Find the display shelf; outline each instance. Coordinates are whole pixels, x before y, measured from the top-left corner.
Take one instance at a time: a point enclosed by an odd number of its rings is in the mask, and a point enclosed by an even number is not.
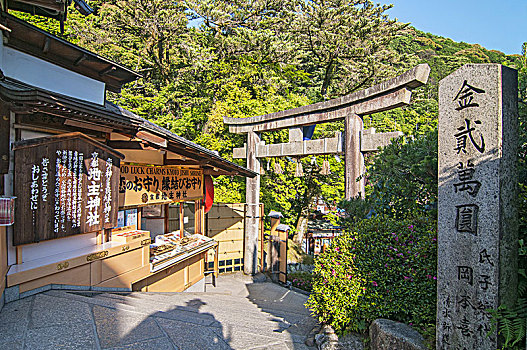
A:
[[[174,239],[170,233],[165,237],[156,237],[157,244],[151,244],[151,257],[150,258],[151,272],[156,272],[189,258],[195,255],[208,250],[217,246],[217,242],[212,239],[202,235],[196,234],[190,235],[181,239]],[[152,252],[158,251],[162,246],[161,253],[156,254]]]

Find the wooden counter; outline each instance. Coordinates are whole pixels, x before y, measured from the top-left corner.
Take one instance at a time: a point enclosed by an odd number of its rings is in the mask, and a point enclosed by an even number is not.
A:
[[[20,293],[50,284],[59,284],[85,286],[93,286],[106,279],[110,279],[129,271],[148,265],[150,238],[124,244],[120,243],[110,242],[63,253],[11,266],[7,275],[7,287],[19,285]]]
[[[92,289],[119,288],[144,291],[174,292],[182,291],[200,280],[204,277],[205,263],[205,257],[208,250],[216,247],[217,243],[213,241],[207,242],[155,265],[150,262],[150,238],[124,243],[111,242],[64,253],[11,266],[7,275],[7,287],[18,285],[20,294],[47,285],[63,285],[88,286]]]

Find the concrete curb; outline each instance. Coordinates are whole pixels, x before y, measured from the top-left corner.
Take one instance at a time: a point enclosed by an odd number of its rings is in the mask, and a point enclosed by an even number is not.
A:
[[[293,286],[288,287],[292,290],[301,294],[308,295],[308,297],[311,293],[307,291],[303,290]]]
[[[37,294],[45,292],[51,290],[60,290],[83,291],[110,292],[132,292],[131,288],[123,288],[87,286],[66,285],[58,284],[49,284],[24,292],[20,293],[18,284],[12,287],[6,288],[4,292],[4,297],[2,298],[5,302],[5,304],[28,297]]]

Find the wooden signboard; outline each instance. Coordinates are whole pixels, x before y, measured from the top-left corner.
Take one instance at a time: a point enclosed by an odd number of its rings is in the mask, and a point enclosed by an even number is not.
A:
[[[124,158],[121,154],[81,133],[70,133],[55,136],[21,141],[15,144],[15,189],[16,201],[14,245],[20,245],[117,227],[118,197],[118,185],[120,160]]]
[[[166,166],[145,166],[122,164],[120,171],[119,194],[120,192],[119,205],[122,207],[159,204],[199,199],[203,198],[203,173],[202,169],[184,167]]]

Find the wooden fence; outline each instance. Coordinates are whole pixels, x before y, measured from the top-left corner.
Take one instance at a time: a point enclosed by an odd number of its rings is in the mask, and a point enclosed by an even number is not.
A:
[[[219,266],[219,272],[223,273],[239,271],[243,271],[244,247],[244,230],[246,205],[243,203],[220,203],[214,205],[206,216],[206,235],[213,238],[219,242],[218,252]],[[264,262],[262,241],[263,237],[263,206],[261,203],[260,208],[260,231],[258,249],[258,259],[259,271],[262,271]],[[211,268],[213,259],[212,253],[208,253],[208,267]]]

